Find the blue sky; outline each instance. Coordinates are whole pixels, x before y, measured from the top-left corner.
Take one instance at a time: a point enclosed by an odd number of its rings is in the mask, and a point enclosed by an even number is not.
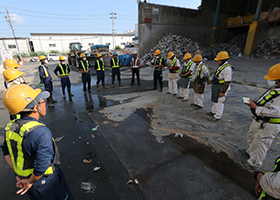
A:
[[[89,0],[77,1],[71,0],[67,1],[53,0],[44,1],[26,0],[6,0],[6,2],[1,1],[0,6],[0,37],[13,37],[12,32],[5,18],[6,14],[4,6],[6,4],[13,21],[16,36],[21,37],[30,37],[30,33],[112,33],[112,22],[109,13],[113,12],[117,13],[115,23],[115,32],[123,33],[127,30],[134,30],[138,20],[138,7],[137,0],[125,0],[119,1],[105,0]],[[200,4],[202,0],[168,0],[147,0],[147,2],[157,4],[182,7],[196,9]]]

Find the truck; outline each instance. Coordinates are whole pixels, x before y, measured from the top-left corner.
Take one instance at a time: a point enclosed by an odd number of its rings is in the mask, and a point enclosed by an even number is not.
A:
[[[109,50],[109,45],[94,45],[90,47],[90,51],[88,52],[87,52],[84,50],[82,50],[82,44],[79,42],[73,42],[69,44],[70,53],[68,55],[68,61],[69,65],[76,66],[74,67],[79,67],[79,63],[81,59],[80,55],[83,53],[86,55],[87,59],[90,63],[93,66],[96,60],[97,54],[100,53],[101,53],[102,56],[106,56],[108,54]],[[105,65],[109,63],[105,62],[109,59],[104,59],[105,63]]]

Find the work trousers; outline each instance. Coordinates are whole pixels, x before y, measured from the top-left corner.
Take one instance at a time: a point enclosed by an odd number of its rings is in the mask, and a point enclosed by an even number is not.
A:
[[[52,81],[50,77],[44,79],[44,83],[45,91],[47,91],[51,94],[52,94],[53,88],[53,86]]]
[[[162,70],[154,70],[154,74],[153,79],[154,77],[154,83],[153,81],[155,88],[157,85],[157,80],[159,83],[161,89],[163,86],[163,82],[162,81],[163,77],[162,74]]]
[[[204,93],[201,94],[194,92],[194,97],[193,101],[194,99],[194,104],[200,106],[200,107],[204,107],[203,103],[204,99]]]
[[[252,166],[258,168],[262,166],[262,164],[265,159],[268,150],[269,150],[274,139],[280,130],[280,124],[264,123],[261,121],[257,122],[254,118],[250,126],[249,131],[247,134],[247,140],[249,147],[250,148],[246,151],[250,156],[250,160],[249,158],[248,163]]]
[[[99,84],[101,80],[102,83],[106,82],[105,81],[105,72],[103,71],[97,71],[97,80],[96,84]]]
[[[179,90],[180,97],[185,98],[183,99],[188,99],[189,97],[189,92],[190,80],[187,87],[187,88],[180,87]]]
[[[169,93],[177,94],[178,92],[178,83],[179,73],[168,73],[168,85]]]
[[[91,89],[91,80],[90,73],[82,73],[82,75],[83,89],[84,93],[86,90],[86,86],[88,83],[88,91],[92,90]]]
[[[70,80],[68,76],[64,77],[61,77],[61,84],[62,90],[65,90],[66,86],[69,90],[71,86],[71,84]]]
[[[120,77],[120,68],[119,67],[117,68],[112,68],[112,84],[114,84],[115,78],[116,74],[117,76],[118,82],[120,83],[121,82]]]
[[[73,197],[71,193],[65,178],[62,172],[58,166],[55,166],[55,169],[53,174],[48,176],[44,176],[34,183],[32,187],[28,190],[27,194],[28,194],[30,200],[73,200]]]
[[[139,70],[139,68],[132,68],[132,77],[131,84],[134,84],[134,77],[136,73],[138,84],[140,84],[140,80],[139,73],[140,75]]]
[[[223,112],[224,108],[224,104],[226,100],[226,98],[228,91],[227,91],[223,97],[219,97],[218,100],[218,102],[217,103],[213,102],[212,110],[210,111],[215,115],[213,116],[217,119],[221,119]]]

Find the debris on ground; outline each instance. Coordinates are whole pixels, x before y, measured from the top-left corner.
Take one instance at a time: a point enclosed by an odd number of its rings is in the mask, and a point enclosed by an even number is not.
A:
[[[97,127],[92,128],[92,131],[94,131],[98,130],[99,125],[95,126]]]
[[[136,179],[134,180],[135,184],[139,184],[139,181]]]
[[[134,181],[131,179],[126,183],[129,184],[133,184]]]
[[[94,193],[96,188],[96,186],[90,182],[81,182],[81,188],[87,191],[85,192],[87,193]]]
[[[85,163],[91,163],[92,162],[92,158],[96,157],[96,155],[91,152],[88,152],[84,158],[83,161]]]
[[[176,132],[175,137],[179,137],[179,135],[182,139],[183,138],[183,134],[181,133],[177,133]]]
[[[64,137],[64,134],[63,136],[55,138],[55,142],[57,142],[61,141]]]
[[[92,159],[91,159],[85,158],[87,159],[83,159],[83,163],[86,163],[87,164],[92,162]]]
[[[99,170],[101,168],[99,167],[94,167],[93,171],[95,172]]]

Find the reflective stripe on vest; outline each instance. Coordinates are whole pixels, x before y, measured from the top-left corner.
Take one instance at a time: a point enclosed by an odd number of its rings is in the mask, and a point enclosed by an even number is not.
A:
[[[84,71],[88,70],[89,68],[89,64],[87,59],[86,62],[86,69],[84,64],[83,61],[80,61],[82,65]],[[81,72],[84,73],[86,72]]]
[[[98,65],[97,71],[101,71],[99,60],[96,60]],[[104,61],[102,59],[102,71],[105,71],[104,66]]]
[[[280,91],[273,91],[273,90],[269,92],[270,93],[265,96],[261,98],[263,99],[260,101],[260,98],[257,102],[257,105],[262,106],[263,106],[272,99],[275,98],[280,95]]]
[[[177,60],[177,58],[176,59],[175,58],[174,61],[169,63],[169,67],[171,67],[172,68],[175,64]],[[178,70],[173,70],[171,69],[172,71],[175,71],[177,73],[179,72],[179,69]],[[172,64],[171,63],[172,63]],[[171,65],[170,65],[171,64]]]
[[[220,73],[228,66],[232,67],[230,66],[232,65],[227,64],[223,66],[218,70],[216,72],[214,78],[216,78],[217,79]],[[224,80],[218,80],[220,84],[224,83],[226,81]]]
[[[62,74],[59,75],[62,76],[68,76],[69,75],[68,70],[67,71],[68,66],[66,63],[65,66],[66,73],[65,73],[61,64],[59,64],[60,68],[61,68]]]
[[[117,65],[115,64],[115,60],[116,59],[112,58],[113,65],[112,68],[118,68],[119,66],[119,58],[117,56]],[[103,71],[104,71],[104,70],[103,69]]]
[[[193,63],[193,61],[191,61],[185,70],[185,74],[186,73],[188,72],[190,67]],[[189,75],[185,77],[191,78],[192,76],[193,75]]]
[[[43,65],[41,65],[43,68],[45,74],[46,75],[42,77],[46,78],[50,76],[49,75],[45,66]]]
[[[31,176],[34,170],[33,163],[33,162],[30,158],[25,152],[24,145],[25,140],[28,133],[40,127],[45,126],[45,125],[37,121],[29,121],[21,126],[19,127],[15,127],[17,122],[14,122],[21,120],[14,119],[16,120],[12,120],[6,125],[5,130],[5,136],[9,153],[14,169],[15,173],[20,177],[23,178],[27,178]],[[51,166],[45,171],[44,175],[54,174],[53,173],[53,166]],[[19,132],[14,132],[16,129]],[[15,130],[11,130],[11,129],[15,129]]]
[[[163,57],[161,57],[159,63],[159,65],[162,65],[162,61]],[[156,65],[157,62],[157,57],[156,57],[154,62],[155,64],[156,66],[157,64]],[[160,67],[158,68],[162,68],[164,67]]]
[[[199,66],[199,68],[197,72],[197,77],[200,77],[200,74],[202,69],[202,65],[205,65],[207,67],[208,71],[209,71],[209,70],[208,66],[204,63],[201,63]]]

